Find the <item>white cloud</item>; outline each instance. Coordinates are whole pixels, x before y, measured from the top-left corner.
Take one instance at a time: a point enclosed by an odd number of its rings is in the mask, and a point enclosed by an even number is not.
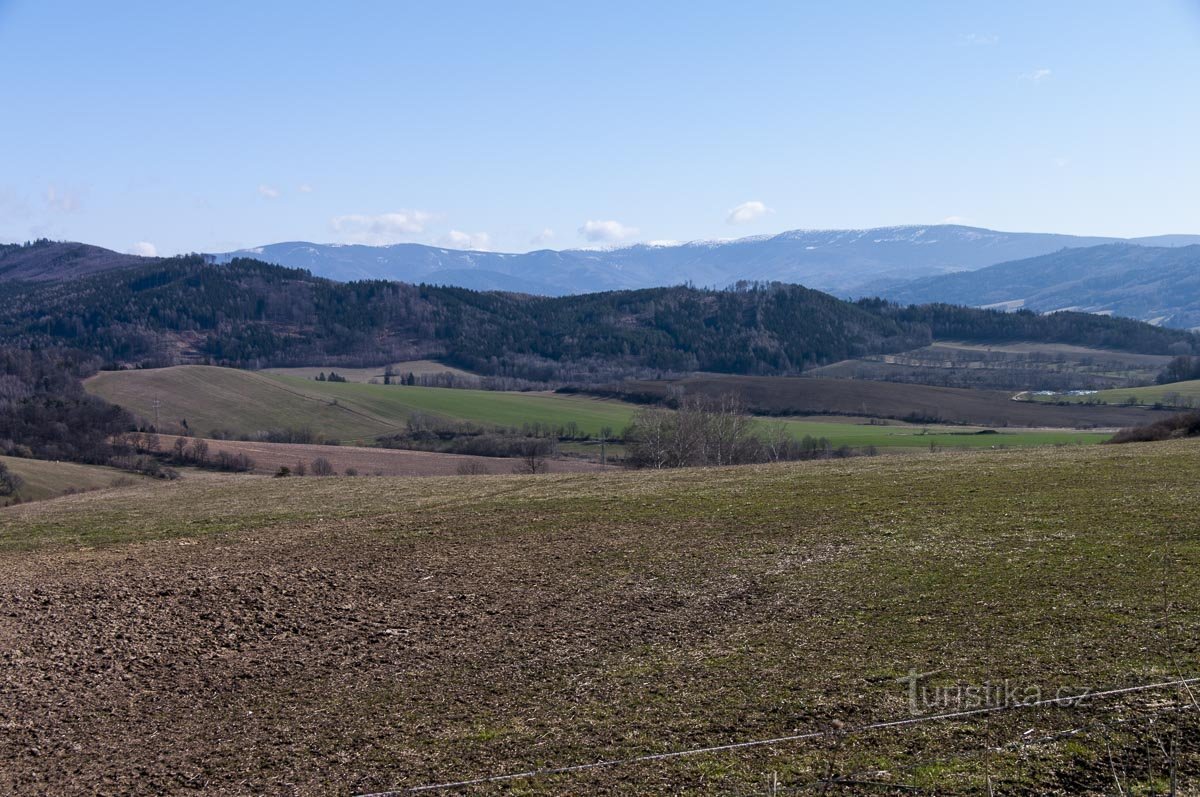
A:
[[[745,224],[758,219],[766,215],[774,213],[774,210],[766,206],[762,201],[746,201],[730,210],[726,219],[726,223],[731,224]]]
[[[959,225],[964,225],[969,226],[972,224],[972,220],[967,217],[956,215],[950,215],[940,220],[938,224]]]
[[[446,248],[486,251],[490,250],[491,243],[489,234],[483,232],[475,233],[467,233],[453,229],[438,239],[438,244]]]
[[[1020,75],[1021,79],[1029,81],[1038,84],[1051,77],[1052,71],[1047,68],[1040,68]]]
[[[536,246],[545,244],[555,237],[555,231],[549,228],[544,228],[542,231],[530,239],[530,244]]]
[[[639,232],[638,228],[627,226],[615,220],[588,220],[578,230],[581,235],[590,242],[613,243],[624,241],[637,236]]]
[[[259,184],[257,191],[263,197],[269,199],[276,199],[280,197],[281,193],[279,189],[265,184]]]
[[[352,214],[334,217],[330,222],[332,230],[340,236],[344,242],[377,245],[389,244],[407,240],[413,235],[423,232],[427,223],[433,219],[433,214],[418,210],[402,210],[394,212],[375,215]]]
[[[304,183],[297,188],[300,193],[313,193],[313,188],[310,184]]]
[[[130,248],[129,254],[145,257],[157,257],[158,255],[156,246],[152,243],[144,241],[134,243]]]
[[[59,190],[55,185],[50,185],[47,190],[46,195],[46,202],[50,209],[61,212],[68,213],[79,210],[80,205],[79,197],[70,192]]]

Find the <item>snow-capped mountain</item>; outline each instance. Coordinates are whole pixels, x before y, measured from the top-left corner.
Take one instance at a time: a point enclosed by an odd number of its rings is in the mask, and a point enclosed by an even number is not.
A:
[[[558,295],[692,283],[701,286],[724,287],[741,280],[797,283],[843,296],[873,293],[875,288],[922,277],[974,269],[1073,248],[1116,242],[1123,239],[1035,233],[1011,233],[954,225],[930,225],[851,230],[799,230],[727,241],[699,241],[674,245],[638,245],[602,250],[542,250],[519,254],[456,250],[408,243],[383,246],[320,244],[301,242],[280,243],[217,255],[219,261],[245,256],[311,271],[317,275],[337,280],[379,279],[452,285],[476,289]],[[1167,236],[1143,241],[1160,245],[1168,240],[1172,245],[1200,242],[1200,236]]]

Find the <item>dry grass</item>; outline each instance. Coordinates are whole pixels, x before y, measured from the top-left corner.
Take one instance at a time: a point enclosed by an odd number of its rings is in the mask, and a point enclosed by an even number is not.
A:
[[[24,481],[18,494],[22,501],[42,500],[73,492],[87,491],[147,481],[147,477],[114,468],[12,457],[0,457],[10,469]]]
[[[1200,498],[1193,473],[1200,443],[1180,443],[914,456],[713,470],[458,479],[277,479],[237,477],[69,497],[0,513],[0,653],[7,668],[0,690],[0,792],[340,794],[736,741],[908,715],[903,690],[893,679],[915,667],[950,685],[1008,678],[1044,687],[1138,683],[1200,670]],[[1009,749],[1006,744],[1117,717],[1110,712],[1059,709],[801,744],[743,750],[478,789],[468,793],[555,794],[763,794],[769,772],[795,787],[832,773],[885,784],[829,792],[983,794],[985,768],[1001,793],[1100,793],[1112,788],[1110,751],[1129,792],[1147,792],[1149,739],[1133,733],[1149,699],[1116,703],[1124,720],[1105,732]],[[1184,789],[1197,787],[1200,733],[1193,719],[1179,726]],[[1160,708],[1182,696],[1158,694]]]

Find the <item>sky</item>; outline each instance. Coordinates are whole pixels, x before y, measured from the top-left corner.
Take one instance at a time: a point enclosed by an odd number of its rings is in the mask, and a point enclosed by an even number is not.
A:
[[[286,240],[382,244],[404,241],[505,251],[737,237],[801,228],[847,228],[952,222],[1005,230],[1131,236],[1200,231],[1200,0],[941,2],[492,2],[80,2],[0,0],[0,241],[69,238],[134,253],[218,252]]]

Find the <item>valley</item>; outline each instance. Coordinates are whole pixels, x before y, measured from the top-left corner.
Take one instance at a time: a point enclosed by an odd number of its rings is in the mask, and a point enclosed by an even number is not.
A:
[[[89,391],[133,412],[145,422],[153,423],[158,402],[159,429],[180,431],[183,420],[194,435],[235,438],[260,436],[271,431],[302,430],[314,439],[361,445],[413,426],[467,424],[542,436],[618,440],[641,405],[617,400],[548,392],[513,392],[327,382],[291,376],[200,366],[179,366],[170,368],[101,372],[84,383]],[[896,419],[930,405],[903,402],[891,385],[878,384],[880,394],[871,383],[827,380],[782,380],[778,383],[720,379],[685,381],[688,388],[719,395],[727,388],[750,386],[751,408],[786,416],[820,414],[813,417],[759,418],[760,426],[780,425],[792,438],[826,438],[832,446],[889,450],[941,448],[983,448],[1101,442],[1110,432],[1063,428],[1002,428],[1021,424],[1034,427],[1120,425],[1143,416],[1140,410],[1091,411],[1029,406],[998,395],[979,398],[967,390],[954,393],[911,386],[910,393],[940,402],[926,413],[943,412],[942,407],[967,407],[954,426],[936,421],[905,423]],[[839,396],[837,407],[829,403],[755,405],[763,384],[772,386],[772,400],[792,402],[791,388],[818,387],[818,397],[805,396],[806,402],[830,401],[829,388],[863,392]],[[826,419],[824,415],[862,408],[862,415],[894,416],[890,424],[864,417]],[[637,393],[666,387],[634,382],[629,390]],[[883,394],[889,404],[874,404]]]

